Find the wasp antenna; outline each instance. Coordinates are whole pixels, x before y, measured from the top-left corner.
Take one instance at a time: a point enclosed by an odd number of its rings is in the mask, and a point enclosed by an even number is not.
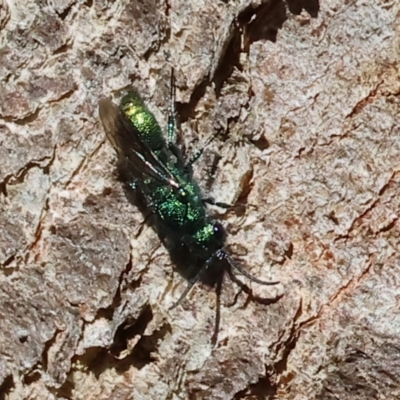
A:
[[[255,277],[248,272],[233,260],[226,251],[222,250],[221,250],[218,256],[221,258],[225,259],[229,264],[232,267],[238,271],[244,276],[249,279],[249,280],[257,283],[263,285],[276,285],[281,283],[278,281],[267,281],[261,280]]]

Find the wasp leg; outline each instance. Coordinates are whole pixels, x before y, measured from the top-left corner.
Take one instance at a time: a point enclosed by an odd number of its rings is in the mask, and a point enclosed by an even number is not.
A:
[[[177,124],[176,117],[176,88],[174,74],[174,70],[175,69],[171,68],[170,87],[170,103],[168,115],[167,130],[167,137],[168,143],[176,143],[176,128]]]
[[[215,180],[215,175],[218,165],[218,164],[222,157],[218,154],[214,154],[213,157],[213,161],[211,165],[211,167],[209,171],[209,175],[207,178],[207,188],[210,189],[213,184]]]
[[[201,149],[196,152],[195,153],[186,164],[186,168],[191,168],[192,165],[200,158],[204,151],[206,147],[208,147],[213,140],[218,136],[220,132],[217,132],[209,138]]]
[[[170,143],[169,141],[168,146],[169,149],[176,158],[178,162],[178,166],[184,168],[186,168],[185,161],[182,152],[178,147],[178,146],[171,142]]]
[[[214,205],[218,207],[226,209],[230,209],[236,207],[236,205],[226,203],[222,202],[217,202],[212,198],[204,198],[202,199],[203,203],[208,203],[206,204]]]
[[[214,255],[211,255],[213,256],[209,257],[200,269],[196,275],[192,278],[190,280],[187,286],[177,301],[173,303],[173,305],[168,309],[171,310],[175,308],[181,303],[192,288],[194,285],[206,271],[214,260]]]

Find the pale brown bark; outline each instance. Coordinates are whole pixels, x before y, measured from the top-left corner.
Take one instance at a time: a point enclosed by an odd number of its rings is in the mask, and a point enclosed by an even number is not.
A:
[[[148,0],[125,2],[54,0],[46,4],[29,0],[13,2],[0,0],[0,319],[0,397],[6,399],[358,399],[400,399],[399,226],[399,108],[399,2],[373,1],[334,2],[224,1]],[[179,308],[168,310],[186,285],[152,227],[143,224],[144,215],[128,200],[116,175],[115,155],[99,123],[97,105],[101,97],[119,94],[132,85],[141,92],[163,126],[166,122],[171,65],[175,70],[183,141],[190,155],[218,129],[223,130],[195,166],[195,175],[217,201],[247,204],[218,216],[229,232],[230,253],[258,278],[282,281],[281,285],[269,287],[246,282],[253,296],[226,277],[222,290],[217,340],[213,343],[216,315],[215,290],[199,283]],[[207,178],[214,153],[221,156],[214,183]]]

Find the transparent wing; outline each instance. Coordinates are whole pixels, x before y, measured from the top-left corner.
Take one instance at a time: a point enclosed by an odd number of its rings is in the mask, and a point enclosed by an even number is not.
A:
[[[179,189],[180,185],[175,177],[167,167],[161,162],[150,148],[144,143],[138,130],[125,115],[122,110],[109,99],[105,98],[100,100],[99,105],[99,114],[107,137],[119,156],[131,171],[134,176],[140,178],[147,176],[156,179],[162,183],[167,184]]]

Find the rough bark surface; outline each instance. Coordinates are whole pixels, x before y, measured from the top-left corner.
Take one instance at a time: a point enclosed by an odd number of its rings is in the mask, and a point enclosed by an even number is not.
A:
[[[357,0],[353,1],[177,0],[157,1],[0,0],[0,382],[0,399],[296,399],[400,399],[400,224],[399,217],[400,149],[399,2]],[[132,85],[142,94],[162,125],[166,125],[170,67],[175,69],[182,139],[190,155],[218,129],[222,132],[197,163],[195,172],[205,191],[219,201],[246,205],[218,215],[229,232],[229,252],[258,278],[281,281],[279,286],[261,286],[238,277],[251,290],[245,290],[226,276],[222,290],[217,338],[213,336],[217,318],[217,299],[214,288],[198,283],[179,308],[168,310],[188,283],[175,269],[165,247],[139,210],[130,202],[116,176],[115,153],[106,139],[97,114],[100,97],[117,96]],[[207,182],[214,153],[220,156],[214,182]]]

